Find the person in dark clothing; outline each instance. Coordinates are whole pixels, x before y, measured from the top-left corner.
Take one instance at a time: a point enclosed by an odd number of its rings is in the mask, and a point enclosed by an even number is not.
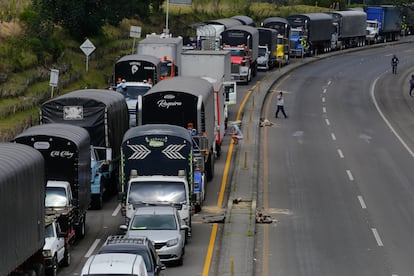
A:
[[[409,95],[412,97],[412,92],[414,88],[414,73],[411,77],[410,81],[409,79],[410,87]]]
[[[397,55],[393,55],[393,57],[391,61],[392,68],[392,72],[393,74],[397,74],[397,66],[399,62],[399,59],[395,56]]]
[[[285,112],[284,107],[284,101],[283,92],[279,92],[279,94],[277,98],[277,107],[276,111],[275,118],[278,118],[278,114],[280,110],[286,119],[288,117]]]

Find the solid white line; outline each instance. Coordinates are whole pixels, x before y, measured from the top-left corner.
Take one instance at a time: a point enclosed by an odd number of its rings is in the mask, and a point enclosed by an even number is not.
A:
[[[373,83],[371,87],[371,92],[370,90],[371,97],[377,110],[380,115],[392,132],[413,158],[414,158],[414,153],[403,140],[398,134],[387,119],[380,109],[378,104],[375,98],[375,93],[374,95],[375,89],[375,87],[376,83],[380,77],[378,77]]]
[[[328,119],[325,119],[326,124],[329,125],[330,125],[330,123]]]
[[[322,102],[325,102],[325,97],[322,97]]]
[[[85,256],[83,257],[88,258],[93,254],[93,252],[101,240],[100,239],[96,239],[85,255]]]
[[[353,181],[354,179],[352,174],[350,170],[346,170],[346,172],[348,176],[350,181]]]
[[[112,214],[112,216],[117,216],[117,215],[119,212],[121,208],[121,204],[119,203]]]
[[[336,137],[334,133],[331,133],[332,140],[334,140],[335,142],[336,138]]]
[[[326,107],[324,107],[322,109],[324,114],[325,112],[326,114]]]
[[[375,229],[377,228],[372,228],[372,231],[378,245],[379,246],[383,246],[382,240],[381,239],[379,235],[377,230]]]
[[[367,208],[362,196],[358,196],[358,199],[360,203],[362,209],[366,209]]]
[[[340,158],[344,158],[344,156],[341,150],[342,149],[338,149],[337,151],[340,157]]]

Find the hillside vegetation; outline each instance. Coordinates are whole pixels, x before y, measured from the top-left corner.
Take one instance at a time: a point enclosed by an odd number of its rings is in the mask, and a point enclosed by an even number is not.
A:
[[[120,56],[132,53],[133,39],[129,37],[130,26],[142,26],[142,37],[149,33],[161,33],[165,26],[165,5],[162,12],[152,14],[147,18],[123,19],[116,27],[108,24],[104,25],[99,35],[87,37],[97,48],[89,57],[89,68],[86,72],[86,58],[79,47],[86,38],[76,39],[60,26],[53,26],[53,36],[48,37],[47,45],[52,51],[42,51],[37,38],[28,37],[24,29],[28,27],[22,23],[18,14],[9,20],[0,22],[0,58],[2,62],[0,66],[0,141],[8,141],[27,127],[38,124],[38,106],[52,96],[52,90],[49,83],[51,69],[59,69],[59,86],[53,90],[53,96],[79,89],[90,88],[99,88],[106,89],[111,83],[113,65]],[[169,15],[169,30],[175,36],[195,36],[195,30],[190,25],[212,19],[228,17],[241,14],[252,17],[257,23],[267,17],[274,16],[284,17],[294,13],[324,11],[329,9],[313,6],[278,6],[268,3],[248,3],[244,1],[200,1],[193,1],[193,6],[174,5],[170,4]],[[20,8],[30,1],[20,1],[16,0],[11,2],[19,2]],[[25,13],[27,20],[32,18]]]

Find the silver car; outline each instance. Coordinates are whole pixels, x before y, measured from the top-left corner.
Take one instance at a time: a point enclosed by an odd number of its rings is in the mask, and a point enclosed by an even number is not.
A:
[[[183,258],[185,251],[185,233],[188,228],[181,220],[178,212],[175,207],[165,206],[147,206],[136,209],[128,227],[124,225],[120,227],[123,230],[127,230],[126,237],[140,237],[145,236],[152,240],[155,246],[157,252],[162,262],[175,262],[179,265],[183,265]]]

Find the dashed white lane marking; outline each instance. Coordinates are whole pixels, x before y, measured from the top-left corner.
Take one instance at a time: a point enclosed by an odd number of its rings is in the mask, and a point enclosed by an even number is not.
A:
[[[362,196],[358,196],[358,199],[360,203],[362,209],[366,209],[367,208]]]
[[[84,257],[87,258],[89,258],[92,254],[95,249],[98,245],[101,240],[100,239],[96,239],[85,255]]]
[[[323,107],[322,109],[323,113],[326,113],[326,107]]]
[[[336,138],[336,137],[334,133],[331,133],[331,137],[333,141],[334,140],[335,142]]]
[[[344,158],[344,156],[341,150],[342,149],[338,149],[337,151],[339,156],[341,157],[339,158]]]
[[[326,93],[327,91],[326,87],[324,90],[323,88],[323,93]]]
[[[325,100],[325,97],[322,97],[322,101],[324,104]]]
[[[383,246],[383,243],[376,228],[372,228],[371,230],[372,230],[374,237],[378,245],[379,246]]]
[[[354,179],[352,174],[350,170],[346,170],[346,172],[350,181],[353,181]]]
[[[328,81],[328,85],[330,85],[332,81],[330,81],[332,80]]]
[[[112,214],[113,217],[117,216],[117,215],[119,212],[121,208],[121,204],[118,204],[113,213]]]
[[[329,127],[330,123],[328,119],[325,119],[326,124],[327,124]]]

